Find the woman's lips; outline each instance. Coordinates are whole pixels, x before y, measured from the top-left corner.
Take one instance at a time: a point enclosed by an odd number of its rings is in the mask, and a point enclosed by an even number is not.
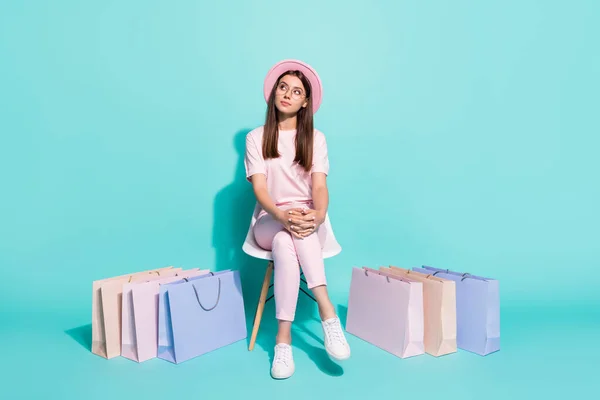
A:
[[[283,106],[287,106],[286,107],[291,105],[290,103],[283,101],[281,101],[281,103]]]

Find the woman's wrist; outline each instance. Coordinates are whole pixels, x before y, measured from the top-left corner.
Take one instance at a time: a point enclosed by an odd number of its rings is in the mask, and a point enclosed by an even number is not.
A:
[[[326,210],[315,210],[317,221],[318,219],[319,224],[321,224],[325,221],[326,215]]]
[[[280,222],[283,222],[285,219],[285,211],[281,209],[277,208],[274,212],[273,215],[274,219]]]

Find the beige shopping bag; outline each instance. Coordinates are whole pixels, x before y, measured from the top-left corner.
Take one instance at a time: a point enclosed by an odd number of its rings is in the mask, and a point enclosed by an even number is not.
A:
[[[424,321],[424,342],[425,352],[434,356],[440,356],[456,352],[457,348],[456,291],[455,281],[448,280],[398,267],[390,266],[389,268],[381,267],[380,271],[387,271],[423,283]]]
[[[138,281],[146,279],[149,275],[164,276],[172,276],[182,269],[169,266],[153,270],[142,271],[104,279],[93,281],[92,286],[92,353],[108,359],[118,356],[121,352],[120,345],[121,301],[122,285],[125,283]]]

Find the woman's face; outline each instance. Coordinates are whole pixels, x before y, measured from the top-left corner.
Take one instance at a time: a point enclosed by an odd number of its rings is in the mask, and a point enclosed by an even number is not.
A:
[[[301,81],[298,77],[291,75],[286,75],[281,78],[275,90],[275,105],[280,112],[286,114],[295,114],[302,108],[307,106],[308,101],[306,95],[306,91]]]

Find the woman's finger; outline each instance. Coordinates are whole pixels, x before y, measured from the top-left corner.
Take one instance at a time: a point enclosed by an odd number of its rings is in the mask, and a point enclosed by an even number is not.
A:
[[[302,233],[301,232],[302,237],[306,238],[307,237],[308,237],[314,233],[315,232],[310,230]]]
[[[312,225],[310,225],[310,227],[302,229],[303,230],[297,230],[298,233],[302,234],[311,233],[315,231],[316,231],[316,226]]]
[[[303,224],[301,225],[290,225],[290,229],[297,232],[307,231],[311,231],[316,229],[316,228],[314,224]]]
[[[297,231],[304,230],[309,230],[314,228],[314,224],[300,224],[296,225],[293,225],[295,230]]]
[[[316,216],[314,212],[313,212],[306,214],[301,217],[304,221],[312,221],[316,219]]]
[[[292,236],[298,238],[302,238],[299,231],[293,226],[290,226],[288,230]]]
[[[291,223],[289,224],[300,226],[306,225],[310,223],[310,221],[306,221],[302,219],[289,218],[291,219],[287,220]]]

